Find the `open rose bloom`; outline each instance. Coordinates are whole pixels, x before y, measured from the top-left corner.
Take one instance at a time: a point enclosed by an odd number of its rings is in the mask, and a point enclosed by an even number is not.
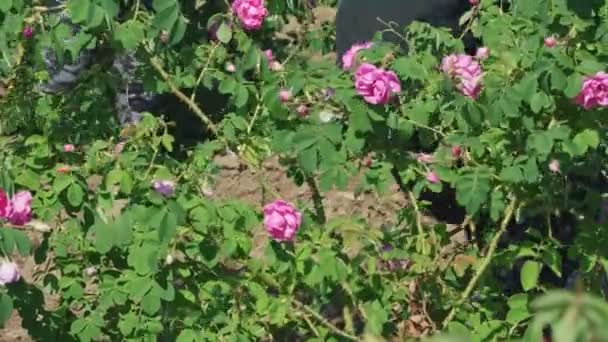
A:
[[[393,96],[401,91],[401,85],[399,80],[394,72],[385,70],[368,63],[363,63],[357,70],[355,77],[355,86],[358,94],[362,96],[369,104],[387,104]]]
[[[0,285],[4,285],[12,283],[19,281],[21,277],[19,271],[18,266],[13,262],[9,262],[3,261],[0,265]]]
[[[599,72],[594,75],[586,77],[584,80],[581,91],[574,101],[587,110],[593,109],[597,107],[608,107],[608,73],[603,72]]]
[[[28,191],[21,191],[14,195],[12,199],[9,200],[7,194],[0,188],[0,218],[4,219],[16,226],[21,226],[26,224],[32,219],[32,208],[31,210],[32,194]]]
[[[277,241],[292,241],[296,235],[297,231],[301,224],[302,216],[300,212],[292,205],[282,200],[277,200],[267,205],[263,208],[264,216],[264,226],[273,239]]]
[[[264,4],[264,0],[235,0],[232,4],[232,10],[236,15],[239,19],[243,28],[250,31],[257,30],[261,28],[265,18],[269,14]]]
[[[357,44],[353,45],[350,49],[346,51],[342,57],[342,66],[343,70],[349,70],[355,65],[357,54],[360,50],[369,49],[372,45],[372,43],[367,42],[369,43]]]
[[[477,99],[482,89],[482,79],[483,75],[480,64],[471,56],[464,54],[453,54],[443,58],[442,62],[441,69],[448,77],[454,81],[458,90],[464,95],[473,99]]]

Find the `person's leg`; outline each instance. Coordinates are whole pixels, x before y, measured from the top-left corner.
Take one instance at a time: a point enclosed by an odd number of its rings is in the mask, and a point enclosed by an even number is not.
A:
[[[89,50],[82,50],[72,63],[66,63],[59,65],[55,52],[51,48],[46,48],[42,50],[42,59],[49,74],[49,78],[48,82],[40,86],[40,90],[45,93],[52,94],[60,93],[68,90],[75,86],[81,73],[89,66],[92,58],[92,52]],[[72,24],[66,12],[62,12],[60,15],[62,21],[70,26],[75,33],[80,30],[79,26]],[[52,7],[66,4],[68,0],[47,0],[45,3],[46,6]]]
[[[128,52],[115,57],[113,65],[113,69],[120,75],[123,81],[118,89],[116,89],[116,96],[115,107],[118,113],[118,117],[121,124],[138,123],[142,112],[151,112],[158,102],[158,95],[145,91],[141,80],[136,73],[139,62],[134,52]]]
[[[336,50],[339,64],[343,54],[354,44],[362,43],[371,40],[376,33],[387,28],[383,22],[387,23],[392,22],[397,24],[401,29],[415,21],[422,21],[438,27],[448,27],[457,32],[459,31],[458,20],[471,6],[467,0],[378,0],[374,1],[364,0],[341,0],[339,4],[336,21]],[[383,34],[383,39],[400,44],[405,48],[404,42],[396,35],[388,32]],[[474,44],[471,37],[467,37],[466,45]],[[474,46],[467,46],[468,51],[474,50]]]

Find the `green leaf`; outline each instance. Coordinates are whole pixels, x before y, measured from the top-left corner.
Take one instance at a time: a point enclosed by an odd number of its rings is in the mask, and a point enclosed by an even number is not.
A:
[[[573,97],[577,96],[581,89],[583,81],[583,77],[579,74],[574,74],[570,75],[567,80],[567,86],[565,90],[564,91],[565,95],[570,98],[575,98]]]
[[[145,39],[144,27],[142,23],[134,20],[130,20],[126,22],[121,24],[117,28],[115,32],[115,37],[122,45],[125,49],[130,50],[134,49]]]
[[[522,287],[526,292],[533,288],[537,286],[538,280],[540,273],[542,265],[538,262],[529,260],[524,263],[522,268],[520,278]]]
[[[173,4],[168,5],[158,12],[152,21],[153,26],[166,31],[171,32],[174,25],[178,19],[179,15],[179,9],[177,5],[174,1],[166,1],[165,3],[173,2]]]
[[[11,297],[7,294],[5,293],[1,293],[0,296],[0,327],[4,327],[4,325],[11,316],[13,311],[13,301]]]
[[[578,134],[574,137],[573,142],[580,150],[583,154],[587,152],[589,148],[596,149],[599,144],[600,140],[599,139],[599,135],[597,131],[589,129],[587,129],[582,132]]]
[[[91,2],[91,0],[70,0],[67,6],[70,17],[75,23],[80,23],[88,20],[94,6]]]
[[[299,163],[303,170],[309,173],[312,173],[317,170],[317,166],[318,160],[317,149],[315,145],[299,153],[298,158]]]
[[[561,278],[562,276],[561,270],[562,268],[562,261],[561,256],[558,251],[557,249],[548,249],[544,251],[543,256],[543,260],[544,264],[548,266],[557,276]]]
[[[218,88],[219,92],[223,94],[230,94],[234,92],[236,87],[237,87],[237,82],[235,78],[231,77],[227,77],[221,82]]]
[[[143,298],[141,304],[144,312],[149,315],[153,315],[158,312],[161,306],[161,299],[159,294],[157,290],[153,289],[147,293]]]
[[[176,342],[192,342],[196,341],[196,332],[193,330],[189,329],[185,329],[179,334],[176,340]]]
[[[74,207],[78,207],[82,204],[84,196],[84,192],[81,186],[75,183],[73,183],[68,187],[67,192],[67,199],[70,205]]]
[[[467,212],[471,215],[477,213],[483,203],[487,202],[487,197],[490,190],[490,175],[487,173],[482,173],[475,169],[475,172],[461,176],[456,182],[457,198],[458,203],[466,207]]]
[[[232,31],[230,27],[226,22],[222,22],[217,31],[217,36],[220,41],[225,44],[229,43],[232,38]]]
[[[3,12],[8,12],[11,8],[13,4],[13,0],[2,0],[4,1],[0,1],[0,11]]]
[[[165,210],[165,214],[162,219],[159,226],[158,231],[159,241],[163,244],[169,243],[174,236],[177,228],[177,219],[175,215],[171,212]]]
[[[30,240],[28,236],[25,232],[18,230],[14,229],[10,229],[13,239],[15,243],[15,246],[19,252],[22,256],[28,256],[30,253],[32,249],[32,245]]]
[[[22,185],[26,187],[31,190],[38,190],[40,187],[41,180],[39,175],[29,169],[25,169],[16,177],[15,181],[17,184]]]

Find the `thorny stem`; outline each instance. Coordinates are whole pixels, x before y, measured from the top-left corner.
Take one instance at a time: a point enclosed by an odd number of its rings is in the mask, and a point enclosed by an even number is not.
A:
[[[316,183],[315,179],[311,176],[307,176],[306,181],[309,187],[312,192],[312,197],[316,213],[317,219],[320,223],[326,223],[326,217],[322,201],[323,199]]]
[[[204,75],[209,68],[212,58],[215,53],[216,50],[219,46],[221,42],[216,42],[213,46],[205,64],[198,77],[196,81],[194,89],[191,95],[190,99],[193,103],[196,99],[196,90],[198,87],[204,76]]]
[[[156,56],[152,55],[152,51],[147,48],[148,52],[153,56],[150,59],[151,64],[153,67],[160,75],[170,88],[171,92],[187,105],[203,122],[213,134],[219,139],[224,140],[219,134],[219,130],[215,124],[211,120],[202,110],[198,105],[177,88],[177,86],[172,82],[171,77],[163,68],[160,61]]]
[[[291,299],[292,303],[299,309],[304,311],[316,319],[320,323],[329,329],[336,334],[352,341],[360,341],[360,339],[353,335],[349,334],[342,330],[337,327],[311,308],[295,299]]]
[[[517,205],[517,200],[513,199],[505,211],[505,215],[499,229],[492,239],[488,249],[487,254],[483,259],[477,271],[468,284],[457,303],[456,303],[442,323],[444,330],[454,317],[458,308],[467,300],[475,288],[479,280],[489,265],[498,246],[498,242],[506,230],[508,225],[511,220]]]

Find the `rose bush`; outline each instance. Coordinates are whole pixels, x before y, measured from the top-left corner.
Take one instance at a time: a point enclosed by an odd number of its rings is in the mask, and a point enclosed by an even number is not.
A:
[[[0,321],[5,322],[15,308],[32,338],[43,341],[139,340],[188,341],[249,340],[366,341],[431,337],[441,340],[481,341],[515,339],[538,341],[549,332],[556,341],[606,340],[606,244],[605,195],[608,32],[608,7],[604,2],[536,1],[490,1],[473,1],[462,23],[484,42],[475,56],[467,56],[461,41],[443,29],[416,22],[395,32],[407,42],[407,52],[378,39],[355,46],[336,64],[332,53],[332,1],[152,1],[150,11],[138,2],[72,0],[50,8],[18,0],[0,2],[1,147],[0,238]],[[213,198],[216,167],[213,156],[233,152],[259,179],[261,189],[273,189],[260,170],[263,161],[277,155],[295,184],[307,184],[313,194],[309,201],[290,203],[273,194],[258,206]],[[134,52],[145,90],[185,103],[143,114],[136,124],[123,124],[114,112],[112,89],[118,76],[107,70],[113,55]],[[345,189],[354,177],[364,192],[398,192],[409,204],[397,213],[398,222],[373,223],[356,217],[328,217],[324,210],[324,194],[334,188]],[[77,86],[65,95],[47,95],[34,91],[50,77],[38,53],[52,48],[61,61],[74,61],[84,49],[96,51],[96,63],[81,75]],[[205,128],[192,146],[178,144],[180,124],[193,127],[197,121]],[[39,267],[27,280],[19,271],[19,257],[31,256]],[[432,213],[450,214],[458,220],[427,219]],[[222,96],[227,99],[218,112],[206,111]],[[57,298],[55,307],[45,306],[44,296]],[[79,25],[79,30],[66,24],[66,18]],[[463,230],[466,238],[453,238]]]

